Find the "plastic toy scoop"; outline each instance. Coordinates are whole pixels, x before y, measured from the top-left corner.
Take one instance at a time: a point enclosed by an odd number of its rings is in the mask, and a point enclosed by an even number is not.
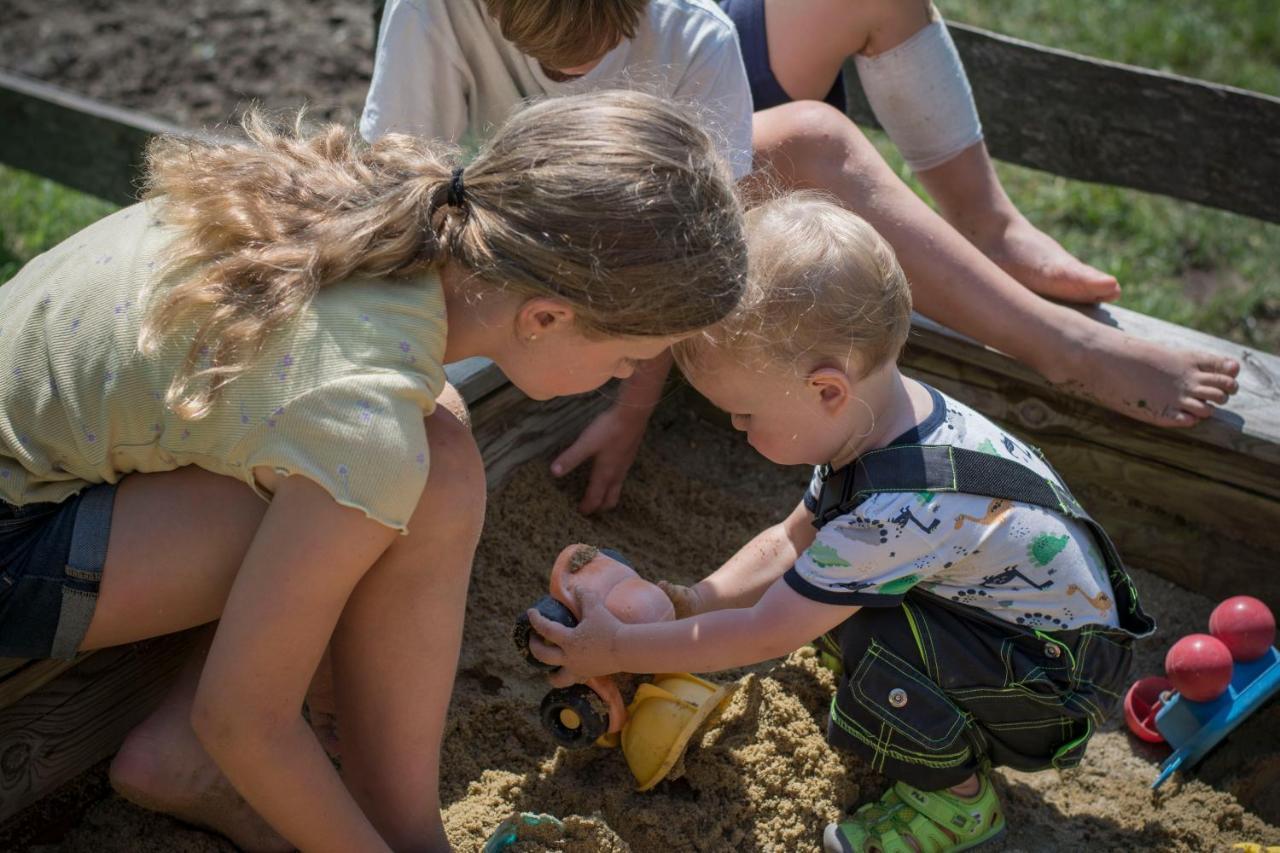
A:
[[[640,684],[628,709],[628,721],[618,736],[611,735],[602,740],[610,746],[613,740],[619,740],[626,761],[637,782],[637,790],[644,791],[653,787],[669,773],[693,736],[723,704],[732,692],[732,688],[721,687],[689,673],[656,674],[653,682]]]
[[[1173,688],[1172,682],[1161,676],[1148,676],[1137,681],[1129,688],[1124,698],[1124,713],[1127,726],[1139,739],[1151,743],[1163,743],[1166,739],[1155,726],[1155,719]]]

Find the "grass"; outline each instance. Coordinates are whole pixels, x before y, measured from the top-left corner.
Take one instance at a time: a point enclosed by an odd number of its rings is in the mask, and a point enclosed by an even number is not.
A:
[[[1125,290],[1121,305],[1275,353],[1280,348],[1280,226],[1139,192],[1072,181],[1021,167],[998,164],[999,174],[1010,195],[1027,216],[1081,258],[1118,276]],[[938,0],[946,17],[1042,44],[1280,96],[1280,19],[1273,0],[1144,0],[1094,0],[1077,4],[1052,4],[1037,0]],[[9,278],[30,258],[114,208],[21,172],[0,167],[0,283]],[[909,171],[883,135],[875,141],[904,178],[911,180]]]
[[[80,193],[22,171],[0,166],[0,282],[7,281],[29,260],[79,230],[116,209],[114,205]]]

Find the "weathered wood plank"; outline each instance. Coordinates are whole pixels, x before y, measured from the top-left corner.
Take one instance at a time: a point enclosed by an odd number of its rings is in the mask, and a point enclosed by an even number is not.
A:
[[[911,340],[913,353],[935,353],[944,360],[973,368],[963,375],[977,387],[990,387],[1000,378],[1011,379],[1038,390],[1035,395],[1022,395],[1016,404],[1008,401],[1006,417],[1020,421],[1027,430],[1079,432],[1083,437],[1126,447],[1139,456],[1149,456],[1203,470],[1205,448],[1220,448],[1261,464],[1248,471],[1235,462],[1216,475],[1280,497],[1280,485],[1267,466],[1280,466],[1280,357],[1269,354],[1115,306],[1077,309],[1082,313],[1141,339],[1181,348],[1202,349],[1235,358],[1242,363],[1239,392],[1208,419],[1190,430],[1171,430],[1143,425],[1098,406],[1059,393],[1027,366],[923,317],[915,317]]]
[[[1046,47],[953,22],[949,25],[973,88],[989,150],[997,158],[1068,177],[1155,192],[1272,221],[1280,220],[1280,98]],[[860,124],[878,126],[862,92],[852,61],[844,69],[850,115]]]
[[[63,675],[0,712],[0,821],[111,754],[131,728],[140,722],[162,696],[195,640],[189,632],[91,654]]]
[[[488,397],[484,403],[473,411],[472,429],[485,461],[488,486],[491,490],[498,487],[520,465],[568,443],[591,418],[609,404],[611,398],[604,391],[540,402],[531,401],[513,386],[508,385]]]
[[[446,374],[449,380],[460,392],[468,406],[474,405],[485,396],[507,385],[506,377],[494,362],[481,356],[446,365]]]
[[[0,71],[0,128],[0,161],[121,205],[135,202],[145,146],[151,135],[182,132],[177,126],[131,111],[120,109],[43,83]]]

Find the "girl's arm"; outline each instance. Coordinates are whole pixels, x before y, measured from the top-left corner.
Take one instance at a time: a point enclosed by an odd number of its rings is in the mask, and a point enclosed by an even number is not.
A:
[[[761,532],[717,570],[693,586],[686,588],[664,583],[663,587],[677,607],[677,615],[682,617],[720,609],[752,607],[814,541],[817,531],[812,525],[813,516],[802,501],[789,516],[781,522]]]
[[[625,672],[709,672],[744,666],[783,656],[844,621],[860,608],[821,603],[797,594],[783,579],[777,579],[754,605],[748,608],[717,610],[677,621],[631,625],[620,622],[593,592],[581,594],[578,604],[583,617],[575,628],[568,628],[529,610],[529,618],[540,637],[530,638],[535,657],[564,669],[551,676],[552,684],[563,687],[568,681]]]
[[[300,714],[307,687],[352,590],[392,541],[397,532],[367,518],[361,511],[341,506],[320,486],[300,475],[282,479],[231,589],[199,683],[191,721],[203,746],[249,804],[281,834],[302,850],[390,850],[348,791]]]

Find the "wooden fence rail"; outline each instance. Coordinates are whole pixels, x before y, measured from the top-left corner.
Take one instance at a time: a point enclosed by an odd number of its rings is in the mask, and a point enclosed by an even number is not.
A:
[[[973,88],[988,148],[995,158],[1069,177],[1158,193],[1279,223],[1280,217],[1280,98],[1049,48],[953,22],[949,26]],[[851,117],[861,124],[879,127],[862,92],[853,63],[848,62],[844,74]]]

